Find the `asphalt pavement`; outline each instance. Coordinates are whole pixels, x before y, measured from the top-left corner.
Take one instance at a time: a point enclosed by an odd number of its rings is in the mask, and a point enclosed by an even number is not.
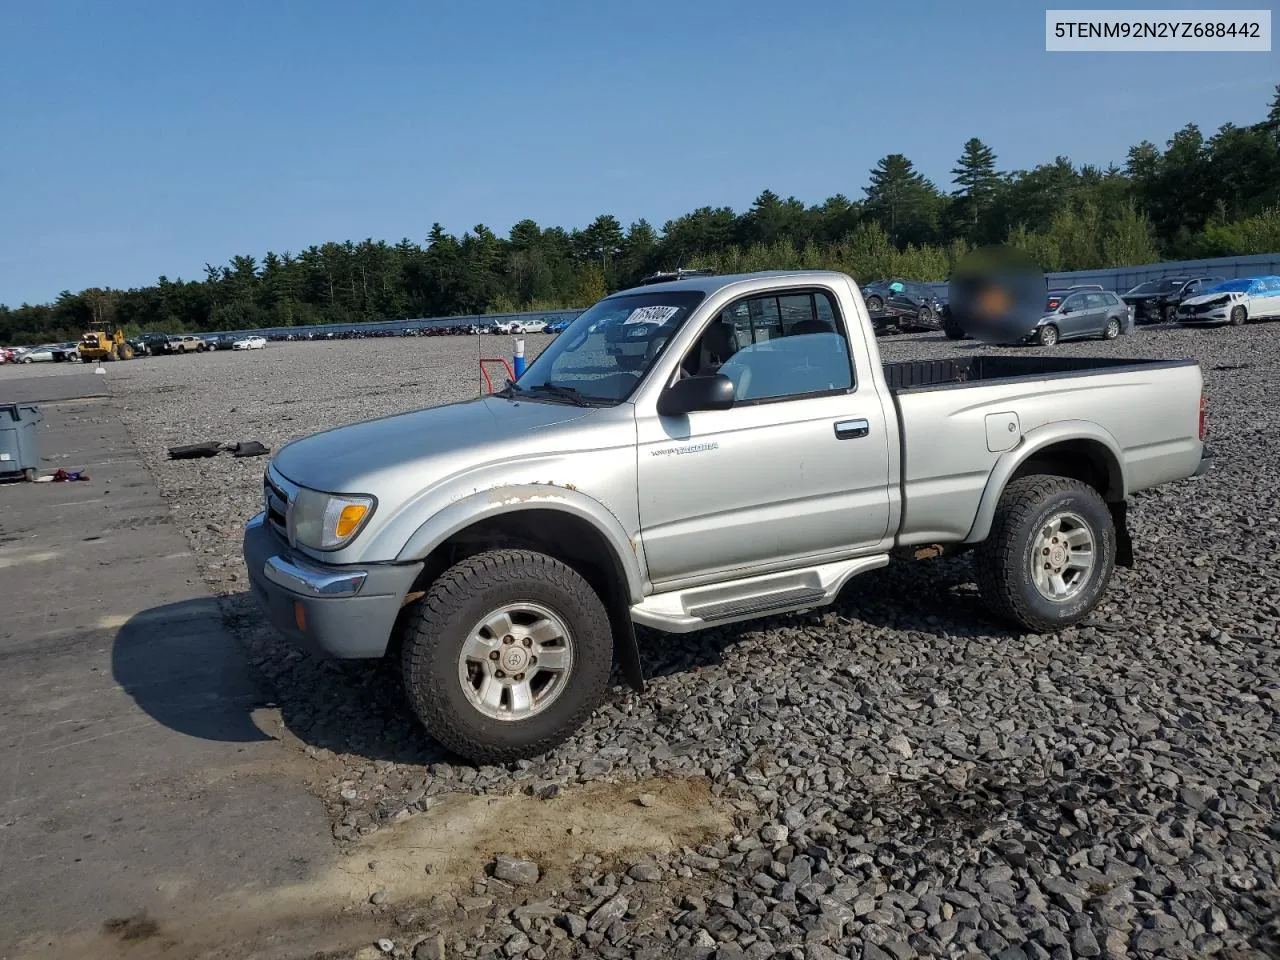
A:
[[[0,379],[0,402],[40,402],[43,419],[38,431],[42,472],[85,470],[89,482],[0,483],[0,905],[0,957],[110,954],[119,940],[161,939],[169,956],[197,955],[183,946],[183,930],[216,913],[217,900],[304,882],[334,857],[323,808],[303,785],[297,752],[265,733],[256,708],[264,702],[237,642],[225,629],[185,541],[119,421],[99,375],[62,372],[46,377],[28,374]]]

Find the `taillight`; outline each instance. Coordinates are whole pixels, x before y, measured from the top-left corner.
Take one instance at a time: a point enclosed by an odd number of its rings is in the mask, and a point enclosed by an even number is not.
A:
[[[1206,420],[1207,408],[1207,400],[1202,392],[1200,400],[1199,425],[1199,438],[1202,442],[1206,439],[1207,433],[1207,424]]]

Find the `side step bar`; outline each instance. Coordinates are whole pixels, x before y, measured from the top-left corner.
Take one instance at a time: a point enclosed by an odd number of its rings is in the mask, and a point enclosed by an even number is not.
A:
[[[683,633],[763,615],[799,611],[832,603],[849,579],[861,573],[886,566],[890,560],[888,554],[878,554],[779,573],[763,575],[650,595],[630,609],[632,620],[636,623],[666,632]]]

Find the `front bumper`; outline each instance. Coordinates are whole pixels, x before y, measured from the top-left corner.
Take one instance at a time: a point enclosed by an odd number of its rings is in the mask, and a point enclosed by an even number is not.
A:
[[[300,647],[325,656],[344,659],[379,658],[385,653],[406,594],[423,568],[423,563],[372,564],[360,567],[325,565],[293,552],[265,523],[264,514],[257,514],[244,528],[243,551],[251,588],[273,626],[288,640]]]
[[[1179,308],[1175,316],[1176,322],[1181,325],[1216,324],[1224,324],[1228,322],[1233,304],[1227,304],[1205,312],[1195,312],[1191,309]]]

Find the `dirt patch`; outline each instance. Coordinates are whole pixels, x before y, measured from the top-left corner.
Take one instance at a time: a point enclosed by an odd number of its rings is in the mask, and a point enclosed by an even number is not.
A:
[[[547,802],[522,794],[499,796],[449,795],[425,813],[370,835],[359,847],[354,894],[367,896],[379,889],[404,897],[437,891],[441,882],[463,882],[476,875],[482,866],[499,853],[536,860],[545,876],[555,882],[586,852],[616,862],[641,853],[668,852],[682,846],[695,846],[733,831],[732,816],[712,797],[708,781],[670,779],[627,784],[595,783],[572,789]],[[435,890],[427,891],[424,881],[428,865]],[[366,868],[369,858],[379,865],[372,872]],[[640,805],[641,795],[649,805]]]
[[[376,914],[368,901],[380,891],[397,910],[467,886],[498,853],[526,857],[538,862],[543,878],[527,892],[540,898],[553,895],[569,881],[571,868],[586,853],[618,864],[687,846],[691,848],[734,831],[733,809],[713,795],[706,779],[661,778],[625,784],[597,783],[569,787],[553,799],[543,800],[524,794],[493,795],[449,794],[438,798],[428,810],[362,838],[308,880],[278,887],[244,890],[151,917],[144,913],[108,921],[93,935],[35,937],[12,955],[14,960],[92,956],[101,960],[176,960],[180,958],[283,960],[367,944],[386,929],[387,919]]]

